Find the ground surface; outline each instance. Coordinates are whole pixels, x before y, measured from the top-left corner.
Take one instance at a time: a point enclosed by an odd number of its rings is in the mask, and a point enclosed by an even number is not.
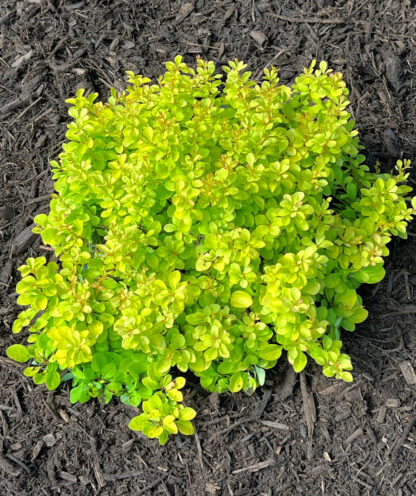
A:
[[[104,99],[112,86],[122,88],[125,69],[156,77],[163,69],[163,63],[181,52],[191,64],[197,54],[215,61],[218,66],[236,57],[247,62],[255,77],[273,63],[281,68],[281,81],[288,84],[313,58],[326,59],[331,67],[342,72],[351,90],[351,107],[371,164],[378,158],[386,169],[399,155],[416,160],[416,14],[416,2],[407,0],[243,0],[196,0],[191,4],[173,0],[129,1],[1,0],[0,11],[0,319],[0,489],[5,496],[81,495],[227,495],[244,496],[304,494],[309,496],[416,495],[416,430],[415,423],[416,385],[412,384],[412,367],[416,368],[416,340],[415,336],[416,234],[392,246],[387,276],[381,284],[362,290],[371,317],[355,334],[345,336],[345,347],[355,363],[355,383],[347,385],[321,377],[319,369],[311,367],[294,384],[284,365],[269,374],[267,385],[249,398],[243,395],[212,397],[197,388],[187,401],[200,411],[195,423],[199,437],[179,437],[162,447],[129,431],[126,425],[134,412],[115,402],[104,408],[97,403],[70,406],[66,386],[51,394],[22,377],[21,368],[4,357],[4,349],[19,338],[11,335],[10,327],[17,312],[15,289],[18,266],[28,257],[47,253],[36,237],[28,237],[33,216],[47,210],[52,185],[48,164],[59,152],[68,119],[64,102],[79,86],[98,91]]]

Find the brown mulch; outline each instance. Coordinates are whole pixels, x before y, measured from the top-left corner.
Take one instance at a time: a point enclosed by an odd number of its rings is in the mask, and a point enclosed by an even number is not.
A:
[[[363,287],[362,294],[371,316],[354,334],[344,333],[345,347],[355,363],[355,382],[351,385],[324,378],[319,368],[310,365],[303,376],[295,378],[283,363],[269,373],[266,385],[250,397],[243,395],[209,395],[196,385],[188,391],[188,402],[199,410],[195,423],[197,437],[177,437],[163,447],[128,430],[128,421],[135,412],[116,401],[104,407],[95,402],[71,406],[66,384],[51,394],[22,376],[22,367],[4,357],[4,349],[21,338],[12,335],[11,326],[17,314],[15,286],[18,279],[17,267],[28,257],[48,253],[30,229],[34,215],[47,211],[53,185],[48,163],[58,156],[68,121],[66,99],[82,86],[107,98],[110,87],[122,88],[126,69],[154,78],[164,70],[163,64],[180,52],[191,65],[197,55],[215,61],[218,67],[235,58],[246,61],[255,78],[269,65],[279,66],[282,83],[289,83],[314,58],[327,60],[331,68],[343,73],[351,92],[351,109],[372,167],[378,159],[386,171],[399,156],[416,160],[416,4],[414,0],[197,0],[190,2],[171,0],[1,0],[0,5],[0,489],[5,496],[84,495],[258,496],[262,495],[409,496],[416,494],[416,388],[414,372],[416,365],[416,295],[416,227],[411,224],[409,240],[392,242],[385,280],[377,286]]]

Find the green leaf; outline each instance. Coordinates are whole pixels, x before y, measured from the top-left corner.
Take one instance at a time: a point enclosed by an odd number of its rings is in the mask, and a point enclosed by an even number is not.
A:
[[[357,300],[357,294],[355,290],[351,289],[348,289],[338,297],[340,302],[344,305],[349,308],[352,308],[355,304]]]
[[[46,385],[49,391],[50,390],[54,390],[59,386],[61,382],[61,378],[59,373],[55,370],[50,370],[46,375]]]
[[[361,323],[365,321],[366,320],[368,316],[368,312],[365,308],[361,307],[362,308],[358,308],[350,318],[355,324]]]
[[[169,432],[170,433],[175,434],[178,432],[178,428],[176,424],[175,423],[175,417],[172,415],[167,415],[163,420],[163,428]]]
[[[143,135],[150,141],[152,141],[153,137],[153,130],[150,126],[146,126],[143,131]]]
[[[346,371],[339,373],[341,379],[346,382],[353,382],[353,377],[351,373]]]
[[[19,344],[16,344],[9,346],[6,351],[8,357],[18,362],[23,363],[27,361],[31,356],[30,352],[28,350],[25,346]]]
[[[241,373],[237,373],[233,374],[230,380],[230,384],[229,388],[231,392],[235,393],[240,391],[243,387],[243,379]]]
[[[351,182],[347,184],[346,189],[348,197],[351,201],[354,201],[356,199],[357,193],[357,187],[356,183],[352,182]]]
[[[176,289],[181,279],[181,274],[178,270],[171,272],[169,275],[169,285],[171,289]]]
[[[174,224],[169,223],[164,226],[164,230],[169,233],[175,232],[177,228],[176,227]]]
[[[254,366],[256,373],[257,379],[260,386],[263,386],[265,383],[265,371],[263,368],[256,366]]]
[[[179,419],[182,420],[191,420],[196,417],[196,411],[189,407],[183,407],[179,412]]]
[[[146,422],[143,416],[141,415],[132,418],[129,423],[129,427],[131,430],[138,431],[142,431],[144,426]]]
[[[264,359],[269,361],[273,361],[279,359],[282,353],[282,346],[280,346],[276,344],[269,344],[262,348],[259,352],[259,356]]]
[[[200,272],[206,271],[207,270],[211,267],[212,263],[212,262],[207,260],[203,258],[199,258],[196,262],[195,269]]]
[[[237,308],[244,309],[250,307],[253,303],[252,297],[247,293],[243,291],[235,291],[231,296],[230,301],[231,305]]]
[[[326,277],[325,282],[326,287],[331,288],[335,288],[341,283],[341,279],[339,274],[335,273],[333,273]]]
[[[79,386],[72,389],[71,388],[70,396],[70,400],[72,404],[77,403],[80,399],[83,392],[83,390],[81,386]]]
[[[180,432],[185,435],[193,435],[194,433],[194,427],[192,423],[190,421],[186,420],[178,420],[177,419],[176,424]]]
[[[297,372],[298,373],[302,371],[305,367],[307,363],[307,358],[305,354],[301,351],[298,351],[297,357],[295,359],[293,363],[293,367],[296,373]]]

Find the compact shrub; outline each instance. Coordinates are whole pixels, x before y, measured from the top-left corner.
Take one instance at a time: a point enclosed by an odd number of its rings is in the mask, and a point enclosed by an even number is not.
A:
[[[405,185],[409,163],[398,161],[395,175],[369,172],[348,110],[348,91],[340,73],[330,72],[322,61],[316,71],[314,62],[290,87],[279,84],[277,69],[265,70],[262,84],[252,81],[242,62],[236,60],[224,68],[226,79],[223,84],[212,62],[198,60],[197,69],[188,68],[178,55],[154,85],[147,78],[129,73],[129,88],[119,95],[113,90],[107,103],[95,102],[97,94],[84,95],[83,89],[69,100],[71,121],[59,162],[52,162],[56,193],[51,201],[49,215],[37,215],[35,232],[54,250],[57,262],[31,258],[20,269],[23,279],[17,284],[18,304],[30,306],[15,320],[13,332],[29,328],[28,346],[17,344],[8,348],[9,357],[22,362],[31,361],[24,373],[53,390],[64,380],[72,379],[71,402],[84,402],[95,397],[107,403],[116,395],[127,405],[142,406],[143,413],[131,420],[130,427],[165,443],[171,433],[193,434],[194,409],[182,405],[185,378],[180,373],[193,372],[207,391],[251,391],[265,382],[265,369],[273,368],[284,350],[297,373],[304,368],[309,357],[323,367],[324,375],[351,382],[351,360],[341,351],[340,328],[351,331],[368,316],[357,290],[361,283],[376,283],[384,277],[383,262],[391,236],[406,237],[406,226],[416,211],[408,204],[411,188]]]

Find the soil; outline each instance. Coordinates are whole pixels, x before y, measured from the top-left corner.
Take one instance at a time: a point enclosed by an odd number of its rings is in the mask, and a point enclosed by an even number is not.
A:
[[[186,400],[200,412],[195,422],[197,436],[176,438],[163,447],[128,430],[127,423],[136,411],[115,401],[104,407],[95,402],[70,406],[67,384],[52,393],[23,377],[22,367],[6,358],[4,349],[21,338],[12,335],[11,326],[17,314],[15,286],[19,278],[17,268],[27,257],[48,254],[47,248],[30,231],[34,215],[47,211],[53,185],[48,162],[58,157],[68,120],[66,101],[80,86],[107,98],[111,87],[122,88],[126,69],[156,78],[164,69],[164,63],[180,52],[191,65],[197,55],[215,61],[218,67],[235,57],[245,61],[257,79],[265,66],[277,65],[283,83],[289,83],[314,58],[327,60],[331,68],[342,72],[351,91],[351,109],[371,166],[379,159],[382,168],[389,169],[397,158],[406,157],[416,162],[416,2],[412,0],[210,0],[196,0],[191,3],[173,0],[69,0],[2,0],[0,7],[0,319],[0,491],[7,496],[98,495],[239,496],[303,495],[356,496],[363,495],[410,496],[416,494],[416,434],[415,419],[416,317],[416,228],[411,224],[409,240],[393,242],[385,280],[376,286],[364,287],[362,293],[371,316],[354,334],[344,333],[345,349],[352,357],[355,368],[353,385],[324,378],[319,368],[310,365],[300,377],[295,377],[283,363],[269,373],[266,385],[251,396],[241,394],[209,395],[191,381]]]

